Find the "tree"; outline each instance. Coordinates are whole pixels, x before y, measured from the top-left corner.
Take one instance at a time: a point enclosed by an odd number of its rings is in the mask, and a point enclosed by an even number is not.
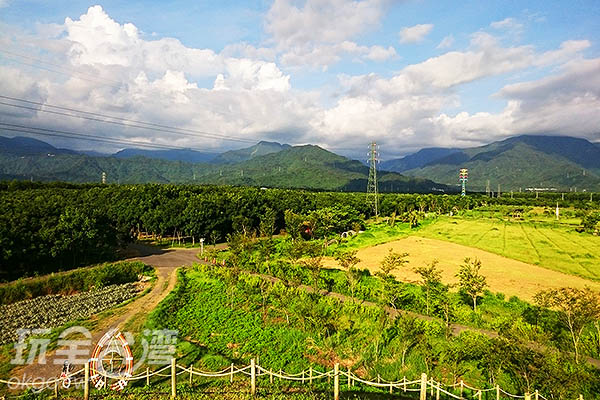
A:
[[[579,345],[583,330],[589,324],[596,322],[600,317],[600,295],[589,288],[584,289],[570,288],[549,289],[538,292],[534,298],[537,304],[544,307],[552,308],[558,311],[560,319],[569,331],[573,343],[575,354],[575,362],[579,363]]]
[[[320,275],[322,267],[322,256],[315,256],[302,260],[302,264],[310,271],[313,285],[314,293],[318,294],[319,288]]]
[[[354,293],[357,285],[360,281],[361,276],[361,272],[355,266],[361,261],[357,256],[356,258],[357,250],[345,252],[336,255],[335,259],[339,264],[345,271],[346,277],[350,288],[351,295],[354,299]]]
[[[459,279],[459,285],[460,289],[471,297],[473,304],[473,309],[476,313],[477,307],[477,297],[481,296],[484,290],[487,286],[486,277],[480,274],[481,265],[481,261],[476,258],[472,260],[468,256],[464,261],[456,275]]]
[[[408,257],[408,253],[399,253],[394,251],[390,248],[387,255],[383,259],[380,264],[380,268],[385,278],[391,277],[391,273],[399,268],[409,262],[404,258]]]
[[[430,298],[431,292],[440,286],[442,286],[441,273],[437,267],[438,263],[438,260],[434,260],[428,265],[414,268],[415,273],[420,274],[422,281],[422,286],[425,290],[426,294],[426,312],[429,316],[430,304]]]
[[[392,307],[396,308],[396,300],[398,296],[398,285],[392,274],[392,272],[396,270],[409,261],[405,260],[409,253],[399,253],[395,252],[390,248],[388,253],[381,262],[380,267],[381,271],[377,275],[382,279],[383,285],[383,291],[382,296],[386,302],[390,304]]]

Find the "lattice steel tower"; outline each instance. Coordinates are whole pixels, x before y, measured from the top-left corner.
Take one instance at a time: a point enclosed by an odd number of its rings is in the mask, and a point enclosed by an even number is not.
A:
[[[468,180],[468,169],[466,168],[462,168],[459,172],[459,180],[461,183],[461,196],[465,196],[466,194],[466,183]]]
[[[378,191],[376,166],[378,161],[378,156],[377,145],[374,141],[370,144],[369,159],[369,164],[370,168],[367,189],[367,203],[372,209],[376,218],[378,215]]]

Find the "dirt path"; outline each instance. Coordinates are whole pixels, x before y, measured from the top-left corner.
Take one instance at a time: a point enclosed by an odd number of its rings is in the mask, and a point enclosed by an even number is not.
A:
[[[95,344],[108,331],[113,328],[122,328],[130,320],[147,314],[159,304],[175,286],[177,281],[177,268],[181,266],[188,266],[200,260],[196,257],[199,249],[191,249],[163,250],[144,245],[134,244],[128,250],[137,255],[130,260],[138,260],[155,267],[157,279],[149,292],[120,308],[116,309],[115,313],[103,319],[99,320],[96,326],[92,331],[92,345],[88,348],[81,347],[91,352]],[[61,374],[62,363],[59,361],[57,366],[53,361],[64,358],[64,354],[59,356],[53,351],[47,351],[46,356],[46,364],[36,363],[17,368],[12,372],[12,376],[24,380],[30,380],[34,377],[40,379],[49,379]],[[83,359],[84,354],[77,357]],[[73,368],[79,369],[80,365]],[[95,316],[91,320],[99,317]]]

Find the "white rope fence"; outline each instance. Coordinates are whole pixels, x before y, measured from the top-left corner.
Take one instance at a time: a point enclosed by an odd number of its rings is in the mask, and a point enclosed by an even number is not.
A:
[[[274,380],[299,382],[312,385],[314,381],[327,379],[328,384],[333,377],[334,400],[339,400],[340,388],[342,384],[341,380],[345,379],[349,390],[356,383],[382,389],[388,389],[391,394],[395,390],[405,392],[420,392],[420,400],[432,399],[439,400],[441,395],[454,399],[461,400],[475,399],[482,400],[482,394],[488,392],[495,392],[495,400],[505,398],[532,400],[548,400],[537,391],[520,395],[510,393],[504,390],[497,385],[492,388],[477,388],[469,385],[463,381],[449,385],[437,381],[423,373],[418,380],[409,380],[405,377],[397,381],[384,380],[379,374],[375,381],[361,378],[348,368],[347,371],[340,370],[340,366],[337,362],[332,370],[321,371],[310,368],[294,374],[287,373],[281,370],[275,371],[259,366],[253,358],[250,365],[242,367],[237,367],[233,364],[220,371],[205,371],[189,366],[177,365],[175,359],[171,359],[171,364],[153,371],[147,370],[132,376],[119,376],[118,380],[133,381],[146,380],[146,386],[150,386],[150,377],[170,378],[171,384],[171,397],[175,398],[177,394],[177,377],[187,374],[191,385],[193,377],[214,378],[228,378],[232,383],[236,374],[250,377],[252,395],[256,394],[257,378],[268,376],[271,384]],[[89,362],[84,368],[64,376],[43,381],[18,382],[13,379],[9,380],[0,379],[0,384],[5,384],[13,388],[17,387],[34,389],[54,387],[58,391],[58,385],[67,380],[72,383],[84,386],[84,399],[89,400],[90,374]],[[98,374],[108,379],[115,379],[115,376],[98,370]],[[83,373],[83,377],[76,381],[72,378]],[[584,400],[581,394],[578,400]],[[469,390],[468,396],[465,390]]]

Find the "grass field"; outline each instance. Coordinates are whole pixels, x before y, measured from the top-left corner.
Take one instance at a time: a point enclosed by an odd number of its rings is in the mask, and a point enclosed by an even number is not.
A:
[[[551,270],[565,273],[596,281],[600,281],[600,237],[578,233],[572,228],[559,225],[525,222],[512,222],[499,219],[484,218],[474,219],[451,217],[440,217],[435,223],[429,224],[418,230],[415,234],[423,237],[451,242],[488,251],[502,256],[538,266]]]
[[[442,279],[444,283],[457,283],[456,274],[465,257],[476,257],[482,261],[482,274],[486,276],[490,291],[504,293],[507,297],[514,296],[530,301],[539,290],[566,286],[582,288],[588,286],[600,291],[600,282],[591,281],[580,277],[546,269],[539,266],[508,258],[483,250],[436,239],[432,239],[415,236],[410,236],[404,238],[375,246],[366,247],[359,250],[357,256],[362,260],[357,267],[369,269],[373,273],[379,270],[380,263],[391,247],[394,251],[408,253],[408,264],[393,273],[397,278],[406,282],[418,282],[420,277],[412,271],[414,267],[426,265],[435,259],[439,260],[439,266],[442,271]],[[328,257],[324,262],[325,267],[336,267],[336,261]]]

